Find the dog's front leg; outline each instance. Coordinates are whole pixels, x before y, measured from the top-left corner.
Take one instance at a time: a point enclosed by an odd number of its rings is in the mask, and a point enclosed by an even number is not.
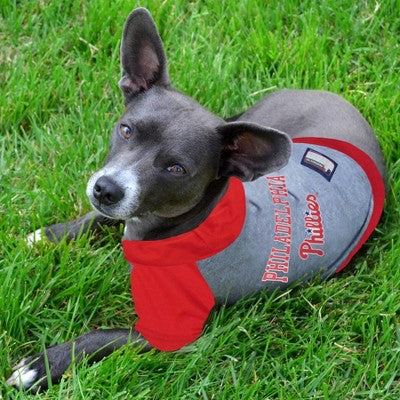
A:
[[[128,329],[110,329],[108,330],[94,330],[73,340],[60,345],[53,346],[48,348],[43,352],[38,354],[24,359],[14,367],[14,372],[7,381],[8,385],[18,388],[23,387],[34,392],[48,388],[48,377],[53,384],[59,382],[72,361],[79,362],[86,356],[90,363],[100,360],[119,348],[125,344],[132,343],[140,347],[141,352],[150,350],[151,346],[135,331]],[[47,375],[46,363],[48,365],[49,377]]]
[[[100,231],[103,226],[115,226],[124,222],[122,221],[108,218],[94,211],[93,211],[76,220],[64,223],[55,224],[36,231],[28,235],[27,240],[28,245],[31,246],[36,242],[43,240],[43,233],[45,238],[53,242],[57,242],[64,238],[69,241],[77,237],[82,234],[89,232],[95,232]]]

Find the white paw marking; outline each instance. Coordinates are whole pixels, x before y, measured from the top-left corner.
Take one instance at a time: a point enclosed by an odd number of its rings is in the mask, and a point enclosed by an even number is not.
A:
[[[29,388],[35,380],[37,376],[37,371],[34,369],[30,369],[30,367],[25,365],[25,358],[17,365],[15,370],[6,383],[10,386],[14,386],[19,389],[22,385],[25,388]]]
[[[35,243],[41,241],[42,239],[42,230],[40,229],[36,230],[36,231],[29,234],[26,239],[26,242],[31,249]]]
[[[27,358],[25,358],[21,360],[17,365],[13,366],[12,370],[15,371],[20,368],[24,366],[26,362]]]

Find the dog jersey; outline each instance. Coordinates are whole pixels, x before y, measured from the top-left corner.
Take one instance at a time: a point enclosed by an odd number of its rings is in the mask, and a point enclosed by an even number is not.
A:
[[[287,165],[279,171],[263,176],[252,182],[243,183],[232,177],[226,193],[208,217],[194,230],[166,239],[150,241],[122,241],[125,258],[132,265],[131,278],[132,293],[138,319],[135,328],[152,346],[160,350],[173,351],[197,339],[214,304],[231,303],[262,290],[273,291],[302,283],[318,275],[323,279],[344,268],[373,231],[379,220],[382,212],[385,194],[383,180],[372,159],[362,151],[349,143],[333,139],[317,138],[293,139],[292,153]]]

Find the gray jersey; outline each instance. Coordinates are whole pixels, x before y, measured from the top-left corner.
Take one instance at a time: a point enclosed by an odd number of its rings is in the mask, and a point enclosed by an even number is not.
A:
[[[239,236],[228,248],[213,256],[198,262],[199,269],[210,287],[218,304],[225,301],[232,303],[243,297],[265,289],[270,291],[307,280],[319,273],[325,278],[332,274],[344,263],[367,229],[374,207],[374,202],[371,184],[364,170],[353,158],[335,149],[314,145],[298,143],[293,145],[292,155],[286,167],[274,173],[260,178],[253,182],[244,183],[246,198],[246,214],[244,226]]]

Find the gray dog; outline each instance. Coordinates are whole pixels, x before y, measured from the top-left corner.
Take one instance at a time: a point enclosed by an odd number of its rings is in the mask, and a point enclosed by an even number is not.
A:
[[[138,319],[134,329],[95,330],[72,341],[46,349],[51,381],[58,382],[70,363],[72,348],[78,361],[85,355],[92,361],[98,360],[127,343],[135,343],[145,351],[153,347],[165,351],[173,351],[197,339],[212,308],[220,304],[230,304],[262,290],[273,290],[304,282],[317,275],[325,278],[345,267],[379,222],[384,200],[384,163],[378,143],[369,125],[354,107],[337,95],[326,92],[285,90],[271,94],[240,115],[224,121],[170,85],[162,42],[149,12],[141,7],[130,14],[124,27],[121,51],[122,76],[120,86],[125,98],[126,109],[112,132],[109,154],[103,167],[89,179],[87,194],[95,210],[77,221],[52,226],[41,230],[52,241],[65,237],[72,239],[82,232],[98,230],[102,225],[125,223],[123,242],[124,255],[132,267],[131,276],[132,292]],[[23,360],[16,366],[7,384],[36,390],[47,387],[45,355],[41,353]],[[40,230],[28,237],[31,242],[40,240]]]

